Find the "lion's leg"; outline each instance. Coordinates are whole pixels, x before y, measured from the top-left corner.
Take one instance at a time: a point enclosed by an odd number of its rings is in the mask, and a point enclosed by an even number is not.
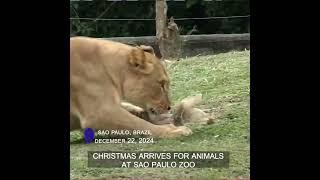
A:
[[[169,118],[166,119],[154,121],[149,121],[152,123],[157,125],[172,124],[173,124],[173,119]]]
[[[156,125],[161,125],[173,123],[173,119],[169,117],[161,117],[161,115],[153,115],[149,114],[146,112],[140,107],[139,107],[127,102],[121,102],[121,107],[130,112],[130,113],[135,115]],[[144,113],[146,114],[143,114]]]
[[[79,129],[81,128],[80,124],[80,120],[79,119],[76,115],[71,112],[70,113],[70,128],[71,132],[73,130]]]
[[[121,102],[121,107],[122,107],[128,111],[134,114],[138,114],[143,112],[144,110],[140,107],[139,107],[127,102]]]
[[[171,124],[163,125],[155,125],[138,117],[133,115],[124,109],[120,107],[107,107],[101,108],[99,112],[85,118],[81,123],[82,128],[87,128],[89,127],[94,129],[123,130],[130,130],[128,131],[137,130],[150,130],[152,136],[157,137],[161,137],[165,138],[170,137],[174,137],[190,135],[192,133],[190,129],[186,127],[177,127]]]

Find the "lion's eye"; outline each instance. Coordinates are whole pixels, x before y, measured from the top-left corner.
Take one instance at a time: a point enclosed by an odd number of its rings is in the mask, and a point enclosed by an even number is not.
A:
[[[164,84],[165,83],[159,82],[159,84],[163,91],[165,89]]]
[[[162,90],[165,91],[166,90],[165,85],[166,85],[166,81],[162,80],[158,82],[160,83],[159,84]]]

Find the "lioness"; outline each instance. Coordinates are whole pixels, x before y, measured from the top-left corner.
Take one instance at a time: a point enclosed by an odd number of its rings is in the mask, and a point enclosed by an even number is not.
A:
[[[165,69],[158,58],[147,49],[131,46],[116,42],[86,37],[72,37],[70,40],[70,130],[89,128],[97,129],[120,130],[150,130],[152,136],[165,138],[191,134],[191,130],[186,127],[177,127],[171,124],[163,125],[155,125],[140,118],[130,113],[120,105],[122,100],[129,102],[148,110],[158,113],[166,113],[170,108],[170,102],[168,97],[169,87],[169,79]]]

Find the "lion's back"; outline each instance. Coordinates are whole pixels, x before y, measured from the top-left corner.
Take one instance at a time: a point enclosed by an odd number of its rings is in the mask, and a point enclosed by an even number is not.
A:
[[[88,53],[93,53],[98,50],[102,48],[105,53],[116,53],[118,54],[124,52],[130,52],[133,48],[133,47],[119,42],[102,39],[97,38],[87,37],[77,36],[79,37],[74,37],[70,38],[70,47],[71,51],[74,49],[81,49],[82,53],[84,51],[88,51]]]

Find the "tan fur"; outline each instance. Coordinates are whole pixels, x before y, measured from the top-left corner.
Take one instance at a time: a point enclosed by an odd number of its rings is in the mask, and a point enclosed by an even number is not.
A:
[[[140,48],[146,52],[148,52],[154,55],[155,55],[154,50],[151,46],[141,45],[137,47]]]
[[[193,122],[197,122],[208,121],[209,119],[208,115],[200,109],[194,107],[197,105],[201,102],[202,102],[202,95],[200,94],[194,96],[188,97],[184,99],[176,106],[175,111],[173,114],[174,124],[178,126],[181,126],[185,124],[186,123]]]
[[[169,113],[159,114],[155,114],[143,109],[140,107],[139,107],[127,102],[121,102],[121,106],[132,114],[133,114],[145,120],[157,125],[160,125],[173,123],[172,116],[173,115]]]
[[[74,37],[70,39],[70,130],[82,128],[104,129],[135,130],[150,130],[153,137],[163,137],[165,138],[191,134],[191,130],[185,127],[176,127],[172,125],[155,125],[140,118],[130,113],[121,106],[121,101],[126,101],[137,105],[144,109],[151,109],[158,113],[166,113],[170,103],[168,96],[169,86],[169,79],[164,68],[157,57],[141,48],[134,47],[120,43],[92,38],[82,37]]]
[[[128,103],[127,102],[125,108],[132,113],[146,120],[155,124],[165,124],[172,123],[177,126],[182,126],[187,123],[194,122],[207,122],[208,124],[213,123],[213,119],[208,116],[205,112],[198,108],[195,108],[195,106],[202,102],[202,96],[203,95],[199,94],[194,96],[188,97],[184,99],[174,107],[173,112],[171,115],[170,113],[160,114],[156,115],[146,111],[141,111],[142,108],[140,108],[132,104]]]
[[[144,112],[144,109],[140,108],[142,107],[139,107],[127,102],[121,102],[121,106],[128,111],[134,114],[139,114]]]

